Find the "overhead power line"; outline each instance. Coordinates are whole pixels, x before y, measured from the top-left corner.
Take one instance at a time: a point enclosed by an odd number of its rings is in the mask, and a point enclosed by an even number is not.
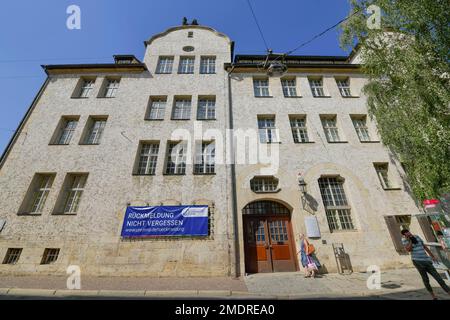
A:
[[[250,0],[247,0],[247,2],[251,11],[252,14],[255,22],[258,28],[260,34],[265,46],[267,51],[269,51],[269,46],[268,48],[267,42],[265,38],[259,23],[255,13],[254,11],[251,3]]]

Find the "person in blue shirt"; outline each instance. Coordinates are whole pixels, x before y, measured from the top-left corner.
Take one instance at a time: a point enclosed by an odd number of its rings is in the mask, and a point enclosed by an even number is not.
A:
[[[431,287],[428,275],[429,274],[433,277],[446,292],[450,295],[450,290],[449,288],[436,270],[433,265],[433,261],[437,261],[435,257],[431,251],[424,244],[423,240],[418,236],[412,234],[409,230],[405,229],[401,231],[402,236],[402,242],[408,252],[411,252],[411,256],[413,264],[421,275],[422,279],[427,290],[435,301],[437,298],[433,291],[432,287]]]

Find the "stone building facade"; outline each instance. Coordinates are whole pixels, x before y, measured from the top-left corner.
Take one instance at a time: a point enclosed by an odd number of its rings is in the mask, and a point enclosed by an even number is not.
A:
[[[328,272],[338,271],[332,245],[343,243],[354,270],[364,270],[370,265],[393,268],[409,264],[409,257],[400,254],[394,228],[409,223],[408,217],[418,211],[403,181],[403,169],[379,140],[374,122],[367,117],[366,100],[361,91],[365,81],[355,57],[268,57],[287,64],[287,73],[268,75],[264,56],[234,56],[234,43],[225,35],[205,26],[183,25],[156,35],[147,41],[143,63],[133,56],[117,55],[113,64],[43,66],[48,77],[2,157],[0,165],[0,253],[0,274],[65,274],[68,265],[79,265],[84,275],[165,276],[237,276],[250,272],[296,271],[300,269],[297,254],[299,250],[298,235],[320,230],[320,237],[311,237],[319,258]],[[209,205],[209,236],[203,237],[124,239],[120,236],[126,208],[130,206],[158,206],[163,205]],[[264,164],[229,161],[241,136],[241,131],[234,138],[231,129],[256,133],[257,148],[274,146],[278,153],[276,170],[269,174],[263,170]],[[210,165],[201,155],[223,160]],[[200,154],[200,163],[187,161],[190,153],[194,159]],[[168,160],[174,152],[181,157]],[[299,187],[299,178],[304,181],[303,190]],[[249,144],[247,152],[256,146]]]

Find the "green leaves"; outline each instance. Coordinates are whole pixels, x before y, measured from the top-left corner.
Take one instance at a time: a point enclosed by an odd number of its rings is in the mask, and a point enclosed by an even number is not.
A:
[[[425,198],[438,196],[444,192],[450,192],[450,70],[449,66],[450,28],[450,12],[447,1],[435,0],[351,0],[353,11],[360,10],[358,14],[349,19],[343,27],[341,45],[348,48],[358,42],[361,46],[361,56],[364,62],[363,71],[368,75],[369,81],[363,90],[368,98],[369,113],[376,118],[379,132],[383,141],[404,163],[410,185],[415,196],[421,201]],[[371,30],[367,28],[366,20],[368,16],[365,9],[372,4],[378,5],[382,10],[382,30]]]

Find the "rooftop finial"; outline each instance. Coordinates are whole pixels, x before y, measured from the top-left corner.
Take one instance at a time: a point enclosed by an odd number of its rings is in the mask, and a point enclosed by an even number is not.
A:
[[[198,19],[194,19],[192,22],[192,25],[199,25],[198,21],[196,20]]]
[[[188,23],[188,21],[186,17],[183,17],[182,24],[183,25],[187,25]]]

